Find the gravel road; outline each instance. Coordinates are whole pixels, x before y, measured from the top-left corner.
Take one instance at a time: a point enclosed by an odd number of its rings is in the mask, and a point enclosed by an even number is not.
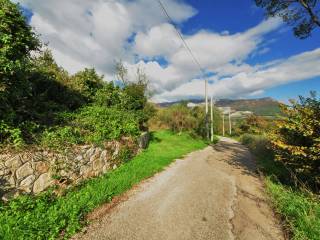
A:
[[[121,197],[116,199],[110,204],[106,204],[92,213],[89,217],[92,221],[86,229],[73,238],[79,240],[186,240],[206,239],[217,240],[239,239],[254,240],[274,239],[279,240],[284,239],[279,223],[269,205],[260,179],[256,171],[254,162],[248,150],[240,144],[227,138],[222,138],[218,144],[190,154],[181,160],[177,160],[164,171],[145,181]]]

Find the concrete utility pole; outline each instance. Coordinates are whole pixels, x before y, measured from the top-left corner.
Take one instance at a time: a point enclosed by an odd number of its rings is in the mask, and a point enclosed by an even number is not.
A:
[[[224,116],[224,111],[222,114],[222,128],[223,136],[225,136],[225,129]]]
[[[229,133],[231,137],[232,132],[232,128],[231,119],[231,111],[229,108]]]
[[[213,142],[213,98],[211,95],[211,142]]]
[[[207,84],[208,84],[207,80],[205,80],[205,106],[206,110],[205,108],[206,112],[205,118],[206,124],[206,130],[207,138],[209,141],[209,133],[208,118],[208,97],[207,88],[208,88]]]

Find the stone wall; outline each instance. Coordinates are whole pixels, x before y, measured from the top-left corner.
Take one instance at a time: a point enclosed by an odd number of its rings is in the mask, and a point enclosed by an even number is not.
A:
[[[114,141],[108,142],[101,146],[88,145],[65,149],[64,152],[56,152],[45,150],[39,150],[27,151],[20,153],[5,153],[0,154],[0,196],[4,201],[23,193],[31,193],[35,194],[45,190],[49,187],[56,185],[59,190],[77,183],[81,180],[100,175],[111,169],[115,168],[121,164],[121,152],[123,149],[130,150],[134,152],[138,150],[137,144],[129,138],[125,138],[120,141]]]
[[[143,132],[139,138],[138,140],[138,144],[140,149],[146,149],[148,146],[150,139],[150,133],[148,132]]]

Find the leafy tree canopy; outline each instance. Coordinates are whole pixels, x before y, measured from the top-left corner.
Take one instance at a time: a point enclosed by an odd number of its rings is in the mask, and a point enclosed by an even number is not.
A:
[[[22,69],[25,63],[26,59],[30,56],[30,52],[39,48],[40,44],[36,36],[32,31],[30,26],[26,23],[26,19],[22,15],[19,9],[18,5],[13,3],[8,0],[0,0],[0,89],[4,90],[6,86],[12,84],[15,79],[13,76],[18,70]]]
[[[295,36],[302,39],[309,37],[311,33],[316,27],[320,27],[320,5],[318,0],[255,0],[257,6],[266,9],[266,15],[271,17],[278,16],[282,17],[282,19],[290,25],[292,25]]]

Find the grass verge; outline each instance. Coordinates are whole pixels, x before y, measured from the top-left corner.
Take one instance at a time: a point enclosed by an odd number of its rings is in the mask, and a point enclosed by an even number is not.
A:
[[[113,197],[126,191],[142,180],[151,176],[160,171],[174,160],[188,153],[205,147],[206,143],[202,140],[193,138],[186,134],[175,135],[168,131],[161,131],[154,134],[148,149],[139,154],[130,161],[117,169],[98,178],[92,179],[85,182],[81,185],[69,190],[64,196],[58,197],[54,196],[50,191],[35,197],[27,196],[23,196],[16,199],[5,205],[0,205],[0,239],[9,240],[26,240],[30,239],[35,240],[45,239],[45,240],[61,238],[66,239],[78,231],[85,223],[85,216],[95,208],[104,203],[110,201]]]
[[[268,144],[268,140],[263,136],[246,134],[241,138],[241,142],[248,146],[251,152],[256,156],[258,167],[266,177],[266,181],[265,181],[267,193],[268,193],[277,212],[282,216],[286,223],[286,227],[289,231],[290,239],[295,240],[320,240],[320,204],[319,195],[314,194],[306,189],[297,187],[290,179],[290,174],[286,168],[281,164],[274,161],[274,157],[272,151],[267,148]]]
[[[295,240],[320,240],[320,202],[318,198],[318,200],[312,195],[288,186],[282,184],[273,180],[270,178],[266,178],[266,184],[267,192],[269,193],[277,211],[282,215],[287,224],[287,227],[290,231],[292,235],[290,239]]]

